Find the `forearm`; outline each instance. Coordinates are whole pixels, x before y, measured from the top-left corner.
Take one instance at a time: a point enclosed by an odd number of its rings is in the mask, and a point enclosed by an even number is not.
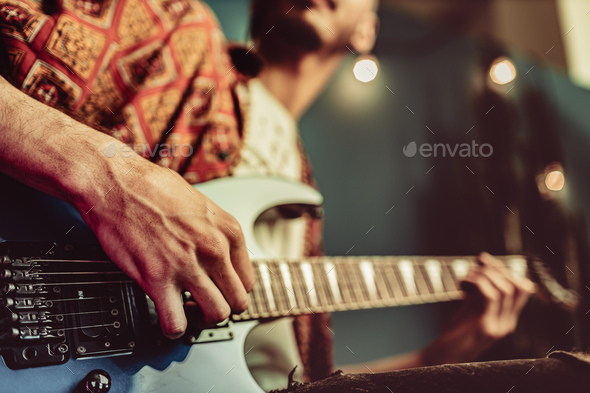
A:
[[[94,200],[102,198],[127,169],[141,158],[115,139],[80,123],[66,115],[25,95],[0,77],[0,171],[26,184],[83,208]],[[108,158],[103,152],[107,146],[112,151],[120,152],[125,151],[125,157],[120,154]]]
[[[479,355],[494,342],[479,336],[474,336],[470,335],[462,329],[455,329],[443,333],[433,342],[420,350],[409,353],[381,359],[365,364],[358,364],[343,366],[342,371],[352,373],[367,372],[369,368],[371,372],[383,372],[444,364],[450,364],[467,362],[475,360]]]

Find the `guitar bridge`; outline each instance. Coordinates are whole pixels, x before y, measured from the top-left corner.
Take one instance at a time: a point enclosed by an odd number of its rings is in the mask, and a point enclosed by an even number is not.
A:
[[[76,258],[58,259],[59,248],[53,243],[36,243],[6,242],[0,244],[0,351],[8,367],[15,369],[66,363],[70,357],[83,358],[131,353],[136,345],[131,313],[130,290],[127,277],[111,263],[89,258]]]

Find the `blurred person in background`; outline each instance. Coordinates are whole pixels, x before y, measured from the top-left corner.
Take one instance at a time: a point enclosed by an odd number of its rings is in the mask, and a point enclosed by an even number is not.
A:
[[[313,184],[311,169],[302,150],[297,124],[304,112],[321,92],[345,57],[352,51],[360,55],[371,53],[378,30],[377,1],[316,1],[293,4],[289,1],[253,0],[250,33],[254,43],[243,51],[260,54],[260,65],[254,65],[243,54],[234,57],[238,70],[243,62],[244,68],[257,70],[256,76],[247,82],[250,93],[250,106],[242,158],[234,174],[262,174],[278,176]],[[520,312],[526,303],[532,287],[528,280],[515,278],[498,260],[485,253],[480,256],[481,266],[471,271],[464,283],[469,298],[455,316],[450,319],[446,329],[432,344],[420,351],[371,363],[342,367],[345,372],[366,372],[368,367],[374,372],[446,363],[474,361],[482,352],[515,329]],[[320,239],[318,219],[302,218],[268,222],[258,228],[258,236],[275,257],[295,258],[307,255],[317,255],[321,250],[317,247],[310,249],[300,244],[305,239]],[[247,360],[255,373],[272,359],[280,359],[285,353],[284,337],[290,337],[288,319],[284,318],[281,323],[272,323],[275,341],[265,335],[271,325],[254,332],[250,338],[259,351],[248,356]],[[324,348],[299,346],[304,364],[316,364],[311,370],[306,369],[308,377],[313,380],[326,373],[331,353]],[[303,329],[297,329],[300,320],[308,320],[313,328],[311,335],[320,337],[313,340],[297,339],[299,343],[322,342],[326,345],[331,342],[331,333],[325,328],[324,315],[311,318],[306,316],[295,318],[295,336]],[[291,351],[290,361],[284,361],[285,367],[277,376],[277,382],[289,371],[289,364],[301,364]],[[257,377],[261,383],[269,377]]]

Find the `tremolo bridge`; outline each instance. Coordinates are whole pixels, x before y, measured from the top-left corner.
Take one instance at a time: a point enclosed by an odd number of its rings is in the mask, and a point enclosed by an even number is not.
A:
[[[87,256],[62,259],[60,254],[67,253],[67,249],[59,251],[54,243],[31,243],[9,242],[0,244],[0,351],[7,365],[14,369],[65,363],[70,357],[81,358],[130,353],[135,349],[135,337],[131,311],[133,299],[132,281],[111,262],[93,259]]]

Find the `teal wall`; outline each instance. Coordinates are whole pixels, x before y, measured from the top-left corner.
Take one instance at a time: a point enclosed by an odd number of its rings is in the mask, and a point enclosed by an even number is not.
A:
[[[247,37],[249,9],[250,0],[207,0],[205,1],[213,11],[218,18],[223,29],[224,33],[228,40],[239,42],[245,41]]]

